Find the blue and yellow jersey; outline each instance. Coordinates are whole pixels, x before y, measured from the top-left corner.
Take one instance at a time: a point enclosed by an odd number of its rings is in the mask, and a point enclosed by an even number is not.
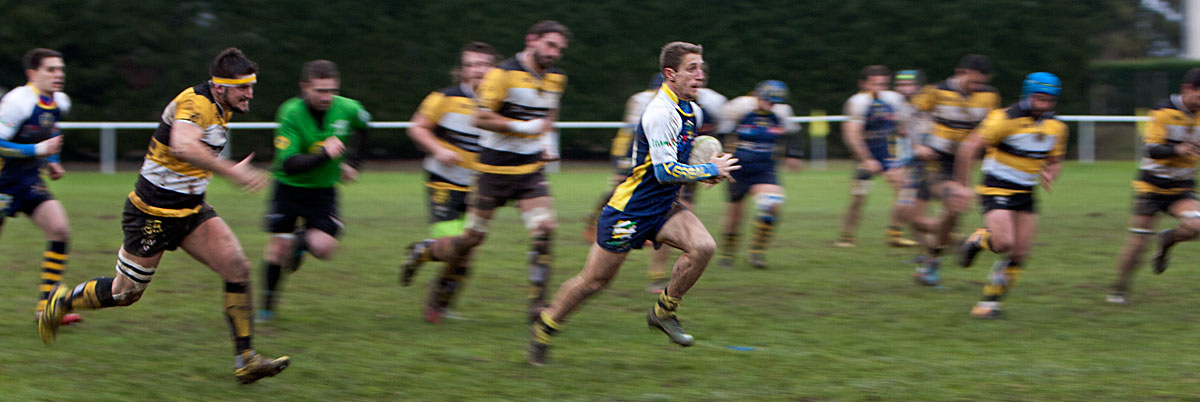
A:
[[[40,158],[35,158],[35,144],[60,134],[56,124],[69,111],[71,104],[69,97],[64,93],[42,94],[30,84],[12,90],[0,98],[0,157],[3,157],[3,166],[0,170],[0,186],[31,177],[37,177],[41,162]],[[57,161],[57,155],[46,158],[51,161]]]
[[[868,92],[864,91],[856,94],[847,100],[844,106],[844,114],[849,122],[853,122],[863,125],[862,138],[868,150],[874,158],[882,162],[890,162],[895,161],[904,154],[901,140],[902,134],[900,130],[904,123],[906,103],[903,95],[893,91]]]
[[[474,99],[474,94],[469,86],[460,84],[432,92],[421,103],[416,112],[435,124],[433,132],[440,145],[458,154],[462,162],[452,165],[444,164],[429,156],[424,159],[423,166],[426,171],[457,186],[451,190],[466,192],[474,173],[478,153],[482,150],[479,144],[481,130],[473,125],[474,114],[478,106]]]
[[[1197,129],[1200,124],[1200,117],[1186,108],[1179,94],[1175,94],[1159,104],[1150,112],[1151,122],[1142,139],[1144,156],[1141,160],[1138,177],[1133,181],[1132,185],[1136,193],[1175,194],[1194,192],[1197,156],[1175,154],[1174,146],[1185,142],[1200,143],[1200,134]]]
[[[619,185],[606,205],[619,211],[636,216],[647,216],[667,213],[675,201],[679,185],[716,177],[718,173],[716,166],[711,163],[691,165],[687,163],[698,128],[703,115],[698,105],[690,101],[681,100],[665,83],[647,105],[635,130],[635,141],[633,150],[635,165],[630,175]]]
[[[524,121],[547,117],[552,110],[557,110],[568,78],[563,71],[555,67],[546,70],[539,76],[520,63],[519,54],[502,62],[487,72],[477,90],[477,99],[481,108],[493,111],[508,119]],[[530,134],[481,130],[479,143],[481,148],[476,167],[480,172],[513,175],[533,173],[540,170],[544,163],[541,159],[543,148],[542,133]]]
[[[786,136],[799,131],[799,126],[790,120],[793,115],[791,107],[786,104],[774,104],[771,110],[759,110],[758,97],[751,95],[745,95],[730,100],[721,109],[721,116],[718,131],[730,133],[725,145],[727,151],[735,154],[744,169],[756,164],[773,166],[775,151],[781,148],[787,141]]]
[[[990,112],[1000,106],[1000,98],[998,92],[990,86],[984,86],[977,88],[968,95],[958,85],[954,80],[946,80],[935,84],[925,86],[920,93],[912,98],[912,104],[919,110],[929,112],[934,122],[934,127],[926,145],[942,153],[953,154],[957,148],[958,144],[970,134]]]
[[[209,82],[183,90],[165,107],[158,126],[151,139],[135,188],[128,197],[132,204],[146,214],[164,217],[184,217],[198,212],[204,200],[204,195],[212,177],[212,172],[184,161],[176,156],[171,147],[171,128],[177,124],[191,124],[203,131],[200,140],[215,155],[223,150],[228,140],[227,124],[233,113],[223,109],[213,96]]]
[[[1068,139],[1067,125],[1054,117],[1052,112],[1046,112],[1037,118],[1033,116],[1026,102],[1020,102],[1008,108],[991,112],[979,129],[981,137],[987,148],[982,169],[984,176],[983,183],[977,187],[977,193],[984,195],[1009,196],[1015,194],[1032,192],[1033,187],[1037,185],[1041,170],[1053,159],[1062,159]]]

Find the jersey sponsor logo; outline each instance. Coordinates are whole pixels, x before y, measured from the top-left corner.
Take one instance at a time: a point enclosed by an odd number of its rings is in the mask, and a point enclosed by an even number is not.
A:
[[[345,136],[348,132],[349,122],[343,119],[339,119],[334,122],[330,125],[333,129],[333,135],[340,137]]]

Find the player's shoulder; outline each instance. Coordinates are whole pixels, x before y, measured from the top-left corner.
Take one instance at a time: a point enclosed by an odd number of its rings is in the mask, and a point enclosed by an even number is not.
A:
[[[849,97],[846,102],[847,104],[868,103],[874,100],[874,96],[870,92],[864,91],[859,91]]]
[[[950,80],[943,80],[933,84],[926,87],[931,88],[936,90],[947,91],[954,91],[953,87],[950,84]]]
[[[358,101],[354,99],[346,97],[335,95],[332,100],[333,107],[352,109],[361,109],[363,108],[362,104]]]
[[[461,85],[452,85],[434,91],[430,94],[436,93],[443,96],[452,97],[462,97],[469,98],[473,96],[467,93],[462,87]]]
[[[1170,97],[1163,99],[1157,103],[1155,105],[1152,110],[1165,111],[1167,110],[1182,111],[1183,109],[1181,104],[1179,95],[1171,95]]]
[[[494,68],[497,69],[507,71],[525,71],[524,67],[521,64],[515,56],[513,56],[497,64]]]
[[[1031,112],[1027,109],[1020,106],[1022,105],[1018,102],[1001,109],[994,110],[989,114],[996,115],[1000,115],[1007,119],[1017,119],[1025,117],[1032,117]]]
[[[10,107],[23,107],[26,105],[32,105],[36,103],[38,97],[35,91],[30,86],[27,85],[15,88],[6,93],[0,100],[1,102]]]
[[[878,95],[879,99],[883,100],[883,101],[893,105],[898,105],[903,104],[907,102],[905,97],[901,94],[897,92],[890,90],[879,91]]]

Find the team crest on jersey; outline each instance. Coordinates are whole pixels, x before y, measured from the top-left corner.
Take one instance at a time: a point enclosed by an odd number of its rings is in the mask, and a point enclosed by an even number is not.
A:
[[[684,121],[684,129],[682,133],[681,141],[690,141],[694,137],[695,131],[695,124],[694,120],[688,119]]]
[[[54,114],[46,112],[48,113],[41,113],[38,119],[40,127],[50,127],[54,122]]]
[[[628,220],[618,220],[612,227],[611,231],[613,240],[629,240],[636,232],[636,222]]]

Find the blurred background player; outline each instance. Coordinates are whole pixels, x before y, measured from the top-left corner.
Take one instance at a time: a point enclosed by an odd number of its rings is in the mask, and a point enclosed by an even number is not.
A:
[[[655,247],[666,244],[681,250],[683,254],[675,263],[669,283],[647,315],[648,326],[665,332],[673,342],[683,346],[693,345],[693,337],[684,332],[675,312],[682,297],[700,277],[715,249],[715,242],[697,217],[678,202],[678,188],[681,183],[704,181],[712,183],[728,177],[730,172],[739,168],[730,154],[716,155],[710,163],[690,165],[682,162],[689,156],[703,113],[693,100],[704,79],[702,47],[690,43],[672,42],[664,46],[660,56],[660,66],[666,82],[646,107],[636,130],[635,160],[637,164],[632,173],[619,187],[601,214],[596,241],[591,247],[582,271],[561,285],[551,305],[538,316],[532,326],[528,362],[534,365],[544,365],[547,360],[551,336],[559,330],[566,317],[587,298],[603,289],[615,276],[630,250],[643,247],[646,240],[652,240]]]
[[[1200,231],[1200,202],[1196,201],[1195,184],[1197,157],[1200,153],[1200,134],[1197,129],[1200,123],[1200,68],[1192,68],[1185,73],[1180,91],[1157,105],[1150,113],[1151,121],[1142,140],[1143,155],[1138,176],[1132,183],[1134,192],[1132,216],[1129,227],[1130,234],[1117,261],[1117,279],[1107,300],[1113,303],[1128,304],[1133,277],[1148,239],[1155,234],[1154,230],[1157,214],[1162,212],[1178,219],[1178,226],[1158,233],[1158,247],[1152,261],[1155,274],[1162,273],[1167,267],[1169,249],[1178,242],[1193,240]]]
[[[779,149],[789,149],[786,136],[792,135],[799,131],[799,125],[791,121],[793,114],[792,108],[787,104],[788,88],[782,81],[768,80],[759,83],[751,94],[738,97],[728,102],[721,110],[723,127],[717,131],[732,133],[725,141],[726,149],[733,149],[735,158],[740,161],[741,169],[732,173],[733,180],[728,184],[728,201],[722,225],[724,240],[721,250],[720,266],[732,268],[734,264],[743,208],[743,201],[748,194],[753,198],[755,214],[755,229],[748,252],[749,262],[754,268],[767,268],[764,252],[780,216],[785,198],[784,190],[776,177],[776,162]]]
[[[1061,81],[1053,73],[1037,72],[1028,75],[1023,82],[1021,100],[1008,108],[992,111],[984,122],[962,142],[956,157],[954,182],[951,186],[954,203],[969,204],[972,192],[968,187],[974,160],[981,150],[987,148],[982,167],[983,183],[974,190],[980,195],[985,227],[976,230],[961,246],[958,253],[960,267],[969,267],[979,252],[985,250],[1004,256],[992,267],[983,291],[983,298],[971,309],[971,315],[981,318],[997,318],[1001,313],[1003,299],[1015,285],[1032,250],[1038,219],[1033,190],[1039,184],[1049,192],[1061,171],[1061,165],[1068,139],[1067,125],[1054,117],[1054,108],[1061,91]]]
[[[555,66],[568,45],[570,33],[567,27],[556,21],[546,20],[532,25],[524,38],[525,50],[488,71],[479,86],[476,96],[479,104],[473,124],[481,129],[480,140],[481,149],[475,166],[480,173],[470,196],[464,234],[411,244],[406,266],[432,260],[462,265],[473,249],[484,241],[496,209],[515,200],[533,244],[529,256],[529,312],[531,318],[545,306],[546,289],[551,272],[551,240],[557,224],[548,182],[543,167],[547,161],[557,160],[558,155],[548,144],[567,79],[565,73]]]
[[[28,83],[9,92],[0,101],[0,166],[0,229],[5,217],[14,217],[19,213],[24,213],[44,232],[48,242],[43,255],[39,296],[35,309],[36,316],[40,317],[44,311],[51,289],[62,282],[67,258],[70,229],[68,218],[62,203],[54,198],[40,176],[40,167],[46,167],[52,180],[59,180],[65,173],[58,156],[63,140],[57,124],[71,108],[70,98],[62,92],[65,82],[65,66],[61,53],[50,49],[36,48],[26,52],[22,59]],[[76,314],[70,314],[63,317],[62,324],[69,325],[82,319]]]
[[[919,70],[901,70],[894,75],[893,90],[905,97],[903,117],[905,135],[900,138],[901,164],[906,167],[907,176],[895,202],[902,222],[911,226],[918,245],[928,246],[932,240],[931,237],[938,229],[936,225],[929,227],[921,226],[920,223],[928,223],[930,219],[920,220],[915,217],[924,217],[928,212],[928,205],[933,195],[930,189],[932,178],[925,166],[926,161],[916,157],[913,149],[915,144],[922,144],[927,142],[930,135],[931,123],[926,112],[915,109],[910,102],[919,93],[924,82],[923,73]]]
[[[874,175],[882,175],[893,190],[893,203],[889,216],[889,224],[886,231],[886,245],[894,247],[911,247],[918,243],[903,237],[901,226],[901,209],[898,198],[906,180],[907,170],[903,162],[905,140],[906,102],[902,94],[888,90],[891,79],[891,72],[886,66],[872,65],[862,68],[858,82],[859,92],[848,99],[844,106],[844,114],[848,119],[841,124],[844,142],[858,162],[851,187],[851,199],[844,218],[842,231],[835,245],[839,247],[856,247],[856,230]]]
[[[992,110],[998,108],[1000,100],[998,92],[986,84],[990,81],[993,68],[990,59],[983,55],[969,54],[961,59],[952,77],[938,83],[925,86],[919,94],[912,98],[912,104],[917,110],[926,112],[933,123],[932,135],[928,136],[926,142],[913,145],[915,157],[927,162],[927,174],[933,176],[930,188],[936,198],[943,200],[944,208],[940,217],[910,216],[915,225],[937,229],[934,238],[918,258],[919,264],[912,276],[916,283],[933,287],[940,283],[940,257],[943,249],[951,243],[950,237],[957,223],[962,210],[945,203],[948,183],[953,180],[953,170],[958,146]]]
[[[475,173],[474,164],[480,151],[479,140],[480,130],[472,124],[474,113],[478,106],[474,99],[475,91],[485,75],[495,64],[495,51],[491,45],[480,42],[470,42],[460,50],[459,64],[452,72],[457,84],[429,93],[411,119],[413,124],[408,130],[408,135],[428,154],[422,163],[427,175],[426,185],[430,211],[430,239],[463,235],[471,180]],[[433,280],[429,296],[423,304],[423,316],[426,321],[435,323],[448,314],[454,298],[463,287],[470,270],[468,256],[461,259],[445,261],[440,275]],[[421,261],[413,260],[411,265],[402,267],[401,284],[408,287]]]
[[[214,173],[227,177],[244,190],[254,192],[262,190],[269,181],[268,173],[251,165],[252,154],[238,163],[218,157],[228,142],[227,124],[234,112],[248,112],[256,78],[257,65],[236,48],[227,48],[211,64],[209,81],[184,90],[167,105],[151,141],[134,190],[127,196],[122,221],[124,239],[116,265],[117,277],[100,277],[81,283],[72,290],[60,284],[54,287],[44,314],[39,318],[39,335],[46,344],[54,342],[62,316],[73,309],[96,309],[134,304],[143,295],[165,251],[181,248],[222,277],[225,291],[223,309],[235,346],[235,378],[242,383],[249,383],[278,374],[288,366],[288,356],[272,359],[257,354],[252,347],[253,315],[250,280],[250,263],[233,231],[204,200],[206,190]]]
[[[269,211],[265,218],[266,230],[272,234],[264,251],[264,289],[262,308],[256,316],[261,323],[274,318],[276,300],[283,276],[299,270],[303,253],[308,252],[322,261],[330,258],[338,244],[337,237],[344,225],[338,215],[337,182],[354,182],[361,164],[359,152],[364,146],[370,115],[357,101],[339,96],[340,76],[336,63],[326,60],[314,60],[303,64],[299,83],[300,95],[286,101],[278,108],[276,121],[279,125],[274,140],[276,150],[273,167],[275,179]],[[297,219],[303,219],[303,227],[297,228]]]

